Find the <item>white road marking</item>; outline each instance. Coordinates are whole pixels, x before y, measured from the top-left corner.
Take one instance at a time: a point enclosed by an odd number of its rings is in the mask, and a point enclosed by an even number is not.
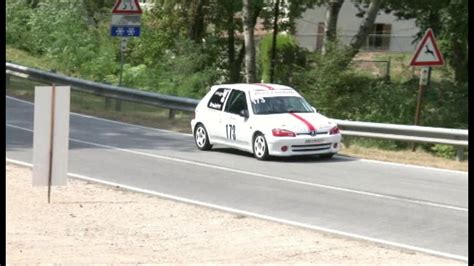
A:
[[[138,128],[155,131],[181,135],[186,136],[192,136],[192,134],[184,133],[168,130],[149,127],[138,125],[128,123],[119,121],[112,120],[76,113],[70,113],[73,115],[93,119],[106,122]],[[432,170],[452,173],[469,175],[467,171],[461,171],[432,167],[407,164],[390,162],[374,160],[357,158],[356,160],[371,163],[376,163],[396,166],[403,167],[408,167],[421,169],[426,170]],[[33,106],[33,103],[15,98],[10,96],[6,96],[6,98],[28,104]],[[336,157],[349,158],[353,158],[353,157],[341,155],[336,155]]]
[[[142,129],[155,131],[163,133],[167,133],[180,135],[187,136],[192,136],[192,134],[179,132],[163,129],[149,127],[118,121],[101,118],[72,112],[69,114],[76,116],[88,118],[92,119],[111,123],[116,124],[129,126]],[[31,105],[35,105],[31,102],[30,102],[12,97],[10,96],[6,96],[6,98],[20,102]]]
[[[407,164],[397,163],[392,162],[380,161],[375,160],[358,158],[357,160],[360,161],[372,163],[376,163],[390,165],[399,167],[402,166],[408,167],[421,169],[426,170],[435,170],[449,173],[462,174],[466,175],[466,177],[468,176],[468,172],[466,171],[462,171],[446,169],[438,168],[423,166]]]
[[[163,198],[185,203],[196,205],[232,213],[280,223],[299,227],[309,229],[330,233],[342,236],[373,242],[381,244],[420,252],[429,254],[463,261],[467,261],[468,257],[438,251],[390,241],[374,238],[332,229],[293,221],[260,214],[223,206],[171,195],[121,184],[116,183],[72,173],[69,173],[69,176],[74,178],[125,189],[131,191],[143,193],[156,196]],[[32,164],[27,163],[20,161],[6,158],[6,162],[12,163],[32,168]]]
[[[188,164],[208,168],[231,172],[247,175],[256,176],[261,178],[302,185],[345,192],[361,195],[380,198],[390,200],[400,201],[408,203],[454,210],[459,211],[468,212],[467,208],[435,203],[421,200],[409,199],[400,197],[392,196],[369,192],[345,188],[308,182],[263,174],[226,167],[214,165],[167,156],[148,153],[106,145],[81,140],[73,138],[68,138],[72,141],[108,149],[149,157],[165,160]],[[33,132],[33,130],[9,124],[5,126],[31,132]]]

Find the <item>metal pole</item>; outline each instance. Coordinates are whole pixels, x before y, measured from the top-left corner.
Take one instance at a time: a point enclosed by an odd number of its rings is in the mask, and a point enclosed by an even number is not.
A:
[[[119,87],[123,86],[122,85],[123,68],[124,62],[124,47],[122,47],[126,44],[124,44],[125,40],[124,38],[121,38],[120,48],[121,54],[121,66],[119,82]],[[121,100],[117,99],[116,102],[116,106],[115,110],[117,111],[121,111]]]
[[[419,125],[420,124],[420,120],[422,105],[422,98],[424,90],[424,86],[425,82],[423,80],[423,73],[421,73],[420,78],[419,89],[418,93],[416,110],[415,119],[415,125]],[[431,75],[431,67],[429,67],[428,70],[428,75],[427,79],[426,84],[429,84]],[[416,149],[416,145],[414,142],[412,146],[412,151],[415,151]]]
[[[417,101],[416,111],[415,118],[415,125],[419,125],[420,116],[422,100],[423,89],[424,87],[421,83],[419,86]]]
[[[52,87],[51,108],[51,119],[50,128],[51,132],[50,137],[49,161],[48,185],[48,205],[50,202],[51,194],[52,174],[53,158],[54,138],[54,129],[55,125],[54,123],[55,103],[55,86],[54,82]]]
[[[119,78],[119,86],[122,86],[122,82],[123,68],[124,61],[123,50],[122,45],[123,47],[123,41],[124,41],[122,37],[120,44],[121,61],[120,75]]]

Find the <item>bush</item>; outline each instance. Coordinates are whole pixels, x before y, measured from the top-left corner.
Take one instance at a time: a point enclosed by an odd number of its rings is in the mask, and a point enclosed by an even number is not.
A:
[[[292,85],[301,91],[305,98],[323,114],[333,118],[360,121],[400,124],[414,124],[418,86],[418,79],[411,79],[403,82],[393,83],[388,83],[381,79],[375,79],[356,70],[345,66],[349,56],[346,50],[339,48],[333,48],[332,52],[323,56],[319,54],[308,54],[308,67],[304,69],[299,69]],[[433,81],[430,87],[426,89],[423,98],[421,118],[421,125],[426,126],[456,128],[467,128],[468,122],[467,84],[457,84],[447,79],[440,81]],[[357,139],[356,142],[364,146],[392,149],[408,148],[410,144],[405,142],[362,139]],[[424,149],[442,156],[452,158],[455,150],[450,146],[423,144]]]
[[[456,151],[454,147],[453,146],[438,144],[436,144],[431,147],[431,151],[435,153],[438,156],[445,158],[450,159],[454,158]]]
[[[33,12],[29,6],[27,5],[26,1],[19,1],[9,0],[6,6],[6,43],[15,47],[31,53],[34,52],[35,44],[31,37],[30,33],[31,27],[29,22],[33,14]]]
[[[293,74],[299,66],[304,66],[305,62],[305,54],[297,44],[296,40],[293,36],[285,34],[278,34],[276,41],[276,53],[274,75],[274,83],[283,84],[290,84],[293,78]],[[261,73],[261,78],[262,82],[270,82],[271,54],[273,38],[273,34],[267,34],[261,41],[259,46],[258,61],[258,68]]]

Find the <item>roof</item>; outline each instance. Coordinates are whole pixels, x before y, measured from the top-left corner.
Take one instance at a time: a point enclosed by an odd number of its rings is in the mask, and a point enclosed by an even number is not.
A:
[[[254,83],[250,84],[246,83],[237,83],[235,84],[224,84],[216,85],[213,87],[226,88],[235,89],[239,89],[245,92],[260,90],[294,90],[294,89],[288,86],[278,84],[264,83]]]

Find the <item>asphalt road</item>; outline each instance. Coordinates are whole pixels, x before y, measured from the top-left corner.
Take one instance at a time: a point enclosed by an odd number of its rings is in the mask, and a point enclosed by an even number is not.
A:
[[[217,146],[210,152],[197,151],[190,135],[120,123],[76,114],[71,114],[69,172],[131,187],[153,191],[197,203],[267,219],[325,231],[463,260],[467,260],[468,248],[468,173],[370,161],[338,156],[330,160],[323,160],[316,157],[281,159],[266,162],[258,161],[249,154]],[[6,102],[6,158],[32,163],[33,105],[7,97]]]

